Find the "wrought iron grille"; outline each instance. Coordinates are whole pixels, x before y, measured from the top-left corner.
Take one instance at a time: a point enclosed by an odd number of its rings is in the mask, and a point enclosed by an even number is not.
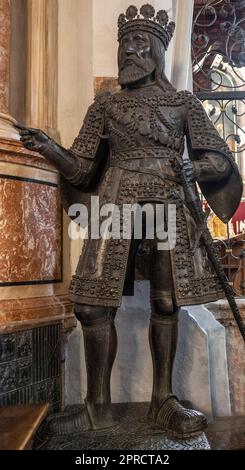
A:
[[[61,359],[60,355],[61,333],[61,324],[51,325],[18,332],[0,335],[0,406],[19,404],[38,403],[50,403],[53,410],[59,410],[61,402]]]
[[[217,129],[229,146],[239,167],[243,180],[245,180],[245,0],[195,0],[194,5],[193,27],[192,32],[192,54],[193,84],[194,92],[202,102],[207,113]],[[228,278],[236,294],[240,296],[245,296],[245,198],[242,198],[240,206],[233,218],[226,226],[213,214],[209,217],[209,226],[217,246],[220,251],[220,256]]]

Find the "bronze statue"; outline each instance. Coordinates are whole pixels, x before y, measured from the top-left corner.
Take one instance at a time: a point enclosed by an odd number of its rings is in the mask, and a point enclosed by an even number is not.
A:
[[[226,223],[237,209],[242,193],[242,182],[235,162],[227,146],[212,124],[199,101],[192,93],[185,91],[177,92],[167,79],[164,72],[165,52],[173,35],[175,24],[170,21],[166,12],[162,10],[155,14],[153,6],[145,5],[138,11],[133,5],[128,8],[125,15],[121,14],[118,21],[118,38],[119,42],[118,59],[120,91],[102,93],[97,96],[88,111],[78,136],[69,150],[64,149],[41,131],[20,126],[21,141],[26,148],[37,151],[55,165],[61,176],[61,189],[64,207],[77,202],[86,202],[91,194],[100,196],[100,204],[115,203],[120,207],[126,203],[175,203],[177,208],[177,238],[175,248],[167,251],[157,250],[157,238],[150,241],[151,257],[150,275],[151,301],[151,317],[149,334],[154,373],[152,398],[148,415],[150,421],[178,437],[188,437],[201,432],[207,425],[206,417],[201,413],[184,407],[172,393],[171,376],[177,338],[177,320],[179,307],[214,301],[224,296],[221,284],[208,255],[202,239],[198,234],[196,223],[186,203],[186,195],[183,189],[180,168],[190,180],[197,182],[213,210]],[[84,248],[70,286],[70,297],[74,304],[74,311],[83,328],[87,371],[87,396],[79,424],[82,429],[100,430],[114,425],[111,411],[110,378],[117,347],[117,340],[114,319],[123,295],[132,295],[135,259],[141,240],[119,239],[86,239]],[[184,143],[186,137],[190,159],[183,161]]]

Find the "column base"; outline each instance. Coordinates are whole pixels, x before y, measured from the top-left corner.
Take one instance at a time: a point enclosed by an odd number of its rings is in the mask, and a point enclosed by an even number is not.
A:
[[[17,122],[13,117],[7,114],[1,113],[0,114],[0,138],[2,138],[12,140],[20,140],[19,134],[17,130],[18,129],[15,129],[13,125]]]

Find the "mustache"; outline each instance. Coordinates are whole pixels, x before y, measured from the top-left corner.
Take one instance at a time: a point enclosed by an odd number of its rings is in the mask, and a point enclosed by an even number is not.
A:
[[[127,67],[131,65],[133,65],[147,71],[149,60],[147,60],[143,61],[142,59],[135,55],[131,55],[133,56],[127,57],[125,58],[122,63],[119,69],[120,71]]]

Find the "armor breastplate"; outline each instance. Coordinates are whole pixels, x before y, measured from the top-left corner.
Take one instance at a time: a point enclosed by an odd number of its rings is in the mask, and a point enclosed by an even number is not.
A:
[[[130,93],[124,92],[112,95],[108,101],[105,112],[105,126],[106,132],[109,138],[109,144],[113,154],[121,154],[126,151],[128,156],[132,152],[132,158],[142,158],[142,149],[149,149],[149,154],[155,158],[162,154],[162,150],[172,149],[179,154],[183,154],[184,142],[184,124],[185,110],[183,104],[183,100],[176,100],[173,102],[170,95],[165,94],[150,96],[140,93],[131,95]],[[155,153],[152,149],[156,149]]]

